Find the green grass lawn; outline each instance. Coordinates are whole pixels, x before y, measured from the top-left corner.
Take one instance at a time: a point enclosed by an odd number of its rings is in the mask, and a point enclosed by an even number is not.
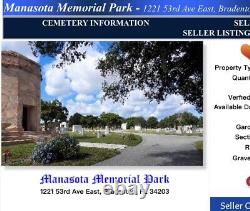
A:
[[[194,142],[196,143],[194,144],[197,150],[199,151],[203,151],[203,141],[196,141],[198,142]]]
[[[75,137],[75,138],[79,140],[79,142],[86,142],[99,143],[116,144],[120,144],[124,145],[133,146],[138,145],[142,140],[141,136],[132,134],[125,134],[111,133],[108,135],[103,137],[97,138],[96,134],[88,134],[88,133],[82,136],[80,135],[79,134],[76,138],[74,135],[75,134],[69,134],[71,135]]]
[[[73,137],[77,139],[81,138],[82,139],[88,139],[95,138],[96,137],[96,133],[94,132],[84,132],[84,135],[83,135],[76,133],[72,132],[68,132],[69,136]]]
[[[109,149],[89,148],[81,147],[80,153],[80,157],[76,159],[60,161],[61,162],[55,162],[48,165],[57,166],[85,166],[94,165],[94,164],[102,161],[112,157],[120,153],[118,152],[120,151]],[[7,165],[18,166],[28,166],[33,165],[31,160],[31,156],[33,149],[35,146],[34,142],[29,144],[19,144],[7,146],[2,146],[2,153],[6,150],[10,151],[12,155],[11,158],[7,164]],[[5,165],[4,163],[1,165]]]
[[[2,155],[5,150],[9,150],[10,151],[12,155],[10,161],[9,163],[8,161],[8,165],[15,165],[19,166],[20,165],[31,165],[31,159],[30,159],[33,149],[35,145],[34,143],[31,143],[27,144],[18,144],[6,146],[2,146]],[[4,165],[3,161],[3,157],[2,160],[2,165]]]
[[[81,147],[80,152],[81,152],[79,157],[75,159],[67,160],[56,162],[49,164],[55,166],[89,166],[107,159],[119,154],[118,150],[111,149],[89,148],[85,147]],[[120,134],[112,133],[104,137],[97,138],[95,132],[86,132],[83,136],[75,133],[69,133],[69,135],[77,139],[81,142],[103,143],[114,144],[122,144],[130,146],[134,146],[141,143],[142,139],[140,136],[131,134],[123,134],[125,135]],[[6,165],[23,166],[37,165],[38,164],[33,164],[31,158],[32,152],[36,144],[34,143],[28,143],[24,144],[17,144],[6,146],[2,146],[2,155],[5,150],[9,150],[12,154],[11,158]]]

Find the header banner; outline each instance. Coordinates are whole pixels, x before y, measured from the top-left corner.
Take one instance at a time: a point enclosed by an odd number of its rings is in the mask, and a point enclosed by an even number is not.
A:
[[[74,38],[89,38],[87,39],[100,38],[110,39],[119,38],[131,39],[138,38],[150,38],[152,39],[163,38],[200,39],[209,39],[214,38],[225,39],[236,38],[240,39],[245,38],[250,38],[250,18],[241,19],[239,18],[109,18],[57,18],[21,18],[13,17],[4,19],[4,38],[24,38],[22,39],[33,38],[59,38],[63,39]],[[22,26],[22,30],[19,30],[18,26]]]
[[[250,1],[236,0],[219,0],[215,1],[207,0],[191,0],[187,1],[177,0],[134,0],[115,0],[111,1],[91,0],[45,0],[41,1],[33,0],[4,0],[3,5],[3,13],[4,17],[9,16],[76,16],[132,16],[130,15],[139,16],[165,16],[163,17],[171,16],[215,16],[245,16],[250,15]]]

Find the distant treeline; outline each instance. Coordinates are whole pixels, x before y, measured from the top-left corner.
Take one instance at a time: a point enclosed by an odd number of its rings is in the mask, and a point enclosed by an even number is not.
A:
[[[199,127],[203,127],[203,118],[202,116],[198,118],[191,113],[187,112],[182,112],[184,113],[177,113],[173,115],[167,117],[159,121],[156,117],[152,116],[147,119],[141,116],[135,117],[124,118],[114,113],[103,113],[99,116],[87,115],[81,115],[80,113],[76,113],[69,118],[69,126],[76,125],[82,125],[83,127],[90,128],[103,127],[108,126],[112,128],[120,128],[122,123],[127,123],[127,129],[135,127],[133,126],[139,125],[143,128],[165,128],[167,127],[172,128],[176,128],[177,126],[190,125],[195,125]]]
[[[124,118],[114,113],[103,113],[99,116],[89,115],[81,115],[80,113],[76,113],[69,118],[69,126],[76,125],[81,125],[86,128],[92,128],[103,127],[108,126],[114,128],[120,128],[122,123],[127,123],[127,129],[132,128],[137,125],[139,125],[143,128],[177,128],[177,126],[190,125],[195,125],[199,127],[203,127],[203,117],[195,117],[192,113],[186,112],[181,113],[177,113],[173,115],[166,117],[160,121],[155,117],[152,116],[147,119],[141,116],[135,117]],[[54,126],[59,126],[60,122],[67,121],[68,111],[66,107],[64,107],[60,101],[56,100],[50,102],[41,100],[41,118],[46,129],[56,127]]]

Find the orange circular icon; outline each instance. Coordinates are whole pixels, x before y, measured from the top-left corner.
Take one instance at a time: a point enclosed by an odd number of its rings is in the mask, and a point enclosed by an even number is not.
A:
[[[241,53],[246,57],[249,59],[250,59],[250,45],[246,44],[243,44],[241,47]]]

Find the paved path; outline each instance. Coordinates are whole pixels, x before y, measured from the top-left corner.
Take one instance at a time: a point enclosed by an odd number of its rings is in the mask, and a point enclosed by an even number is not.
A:
[[[157,135],[142,134],[143,142],[138,145],[134,147],[127,147],[126,149],[122,150],[120,154],[110,159],[101,162],[96,164],[98,166],[199,166],[203,165],[203,157],[202,153],[197,151],[194,146],[194,142],[202,139],[202,137],[191,136]]]
[[[83,147],[91,147],[100,148],[115,149],[121,150],[127,147],[127,145],[113,144],[98,143],[86,142],[80,142],[80,146]]]

